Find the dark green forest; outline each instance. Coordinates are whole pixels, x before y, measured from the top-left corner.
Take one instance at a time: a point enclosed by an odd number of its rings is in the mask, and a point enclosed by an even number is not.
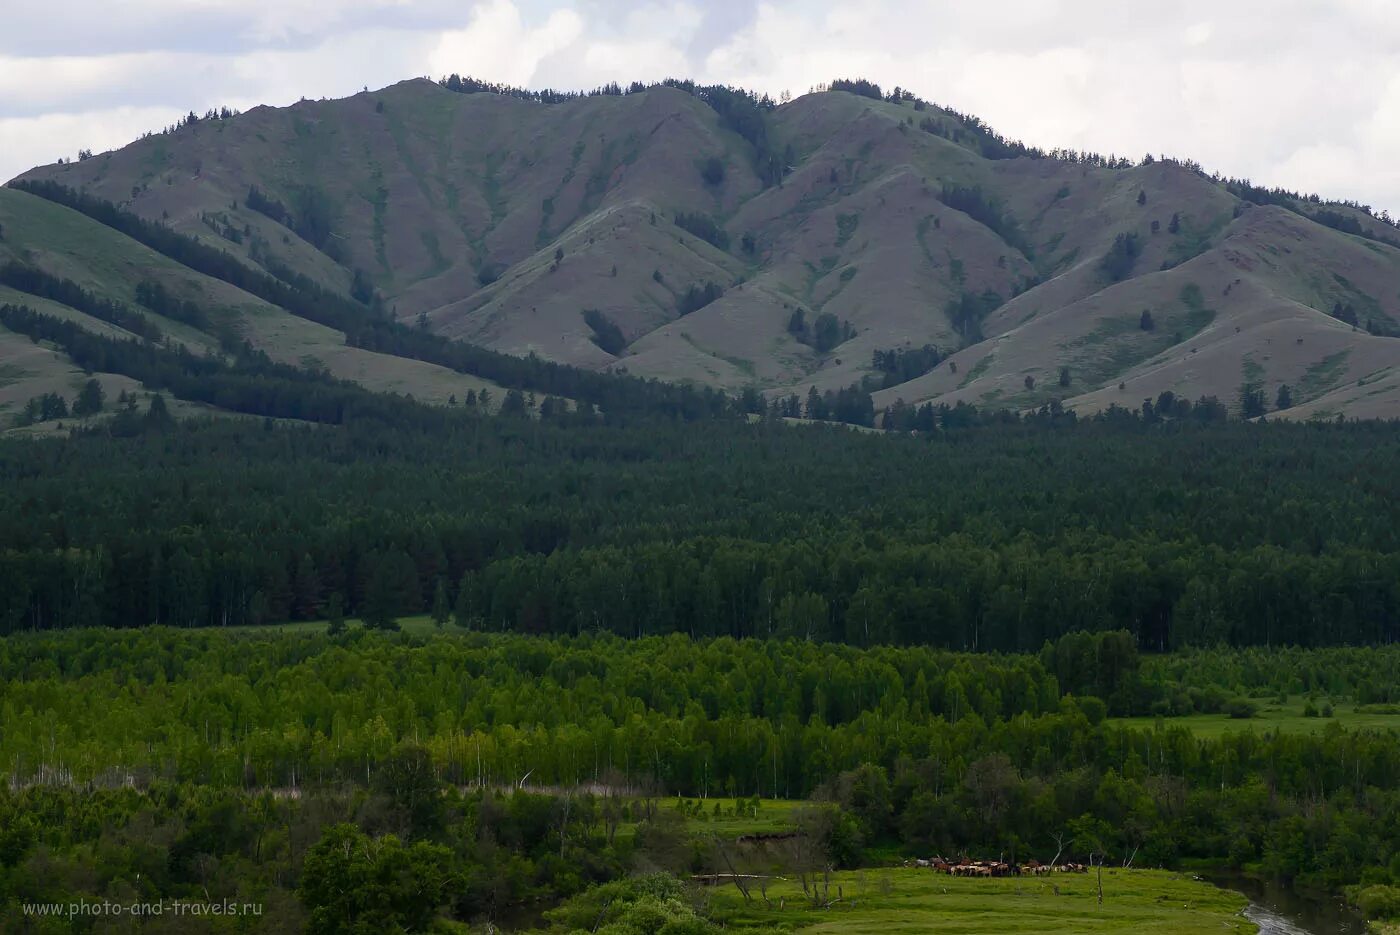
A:
[[[537,419],[434,409],[279,370],[223,376],[216,361],[188,358],[225,395],[257,391],[286,401],[300,389],[342,414],[339,425],[311,427],[265,421],[170,422],[131,412],[70,438],[0,441],[0,633],[91,626],[223,626],[325,618],[331,605],[386,625],[444,599],[460,627],[484,632],[762,637],[1026,652],[1068,632],[1127,630],[1143,652],[1200,646],[1388,644],[1400,624],[1400,499],[1396,495],[1400,432],[1389,424],[1268,425],[1117,420],[1065,424],[1050,420],[880,436],[818,426],[794,428],[775,420],[605,419],[560,407]]]

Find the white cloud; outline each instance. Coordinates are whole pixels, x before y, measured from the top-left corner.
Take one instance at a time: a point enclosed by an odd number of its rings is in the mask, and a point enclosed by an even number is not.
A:
[[[467,28],[443,33],[427,61],[434,74],[460,73],[495,82],[519,86],[529,84],[542,60],[572,44],[583,34],[583,19],[569,7],[550,12],[540,25],[532,27],[525,22],[518,8],[509,0],[490,0],[473,11],[471,21]]]
[[[16,170],[11,176],[28,167],[54,162],[60,157],[71,158],[83,147],[98,153],[121,147],[139,136],[142,132],[174,123],[184,112],[177,109],[142,107],[123,107],[99,112],[50,114],[32,117],[0,118],[0,151]]]
[[[1185,42],[1191,46],[1202,46],[1209,42],[1214,34],[1214,25],[1208,21],[1204,21],[1188,26],[1183,35]]]
[[[980,116],[1002,132],[1046,147],[1063,146],[1138,156],[1148,151],[1193,157],[1209,168],[1259,181],[1400,209],[1400,5],[1391,0],[1186,0],[1150,5],[1094,0],[867,0],[855,6],[824,0],[126,0],[122,4],[71,0],[61,25],[36,3],[21,2],[0,38],[0,178],[82,146],[105,147],[167,123],[178,113],[221,105],[286,104],[299,98],[342,95],[417,75],[456,72],[514,85],[590,88],[601,83],[686,76],[796,95],[835,76],[862,76]]]

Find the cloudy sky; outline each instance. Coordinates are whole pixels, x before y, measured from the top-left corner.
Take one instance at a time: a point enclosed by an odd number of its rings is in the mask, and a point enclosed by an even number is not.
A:
[[[1192,157],[1210,169],[1400,212],[1400,0],[1158,0],[1150,5],[1120,0],[766,0],[688,0],[628,3],[597,0],[66,0],[61,18],[50,1],[3,0],[5,28],[0,34],[0,179],[87,147],[99,151],[119,146],[190,111],[340,96],[410,77],[454,72],[522,86],[567,88],[681,76],[797,95],[834,76],[865,77],[980,116],[1002,132],[1029,142],[1138,156],[1150,152]]]

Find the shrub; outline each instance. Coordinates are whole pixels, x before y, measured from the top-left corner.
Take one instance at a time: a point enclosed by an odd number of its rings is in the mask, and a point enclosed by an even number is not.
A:
[[[1120,282],[1130,275],[1142,250],[1136,233],[1118,234],[1113,245],[1100,261],[1100,269],[1110,282]]]
[[[1348,894],[1351,901],[1368,919],[1388,919],[1400,916],[1400,887],[1383,885],[1373,885],[1362,888],[1350,888]]]
[[[626,339],[619,327],[597,308],[583,309],[582,317],[593,333],[592,340],[594,344],[607,353],[616,356],[620,355],[627,345]]]
[[[1233,698],[1224,705],[1224,712],[1232,719],[1251,719],[1257,714],[1257,706],[1247,698]]]
[[[1075,699],[1079,708],[1091,725],[1098,725],[1105,719],[1107,712],[1107,706],[1101,699],[1091,696],[1083,696]]]
[[[674,220],[677,226],[699,238],[722,250],[727,250],[730,242],[728,233],[721,228],[711,217],[698,213],[678,213]]]
[[[702,165],[701,172],[703,181],[709,186],[719,186],[725,179],[725,167],[723,161],[715,156],[709,156]]]

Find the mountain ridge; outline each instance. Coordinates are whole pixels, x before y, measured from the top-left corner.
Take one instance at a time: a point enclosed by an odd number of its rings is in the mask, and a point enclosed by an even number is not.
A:
[[[415,78],[371,93],[194,122],[111,153],[24,173],[20,182],[54,181],[123,205],[278,275],[290,269],[339,295],[363,299],[402,321],[497,351],[777,399],[859,385],[879,411],[902,402],[1034,408],[1051,402],[1084,412],[1138,404],[1166,392],[1188,399],[1210,394],[1235,407],[1247,385],[1272,402],[1286,384],[1293,399],[1286,417],[1400,416],[1394,334],[1400,334],[1400,256],[1383,215],[1207,176],[1195,164],[1046,154],[1006,141],[973,119],[906,95],[875,98],[860,81],[783,103],[681,83],[582,96],[532,99],[511,89],[456,93],[443,84]],[[876,359],[925,347],[938,349],[931,371],[891,385]],[[336,340],[260,333],[242,316],[240,327],[291,362]]]

